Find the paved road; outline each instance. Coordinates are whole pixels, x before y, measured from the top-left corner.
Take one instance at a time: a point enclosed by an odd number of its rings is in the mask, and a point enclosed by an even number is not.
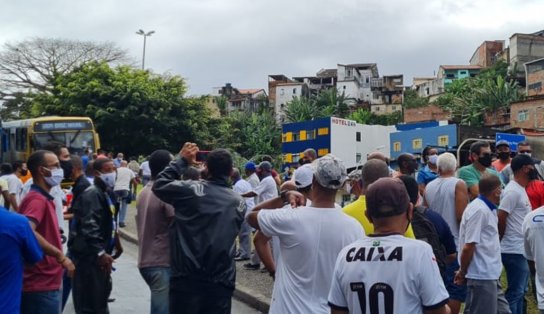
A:
[[[141,277],[137,268],[137,256],[138,248],[133,244],[123,240],[124,253],[114,265],[116,271],[112,274],[113,282],[113,291],[111,297],[116,298],[116,302],[110,303],[110,313],[115,314],[140,314],[149,313],[150,299],[150,293],[147,286]],[[232,313],[241,314],[258,314],[259,312],[238,301],[233,299]],[[75,313],[70,299],[65,309],[64,313],[70,314]]]

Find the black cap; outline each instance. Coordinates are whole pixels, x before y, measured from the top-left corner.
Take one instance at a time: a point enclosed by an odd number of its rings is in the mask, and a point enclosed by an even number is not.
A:
[[[406,212],[410,205],[410,199],[404,183],[400,180],[395,178],[381,178],[370,185],[366,193],[366,199],[367,211],[369,215],[374,218],[389,217],[399,215]]]

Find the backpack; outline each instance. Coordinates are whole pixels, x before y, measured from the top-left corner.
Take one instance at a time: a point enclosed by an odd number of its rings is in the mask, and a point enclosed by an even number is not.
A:
[[[413,218],[411,224],[416,239],[421,240],[428,243],[432,248],[441,274],[444,279],[446,268],[446,252],[445,248],[440,241],[438,233],[433,223],[425,216],[426,208],[421,206],[415,206],[413,214]]]

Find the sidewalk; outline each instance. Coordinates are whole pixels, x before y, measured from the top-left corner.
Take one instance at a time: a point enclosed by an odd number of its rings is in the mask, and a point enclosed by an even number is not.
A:
[[[261,271],[249,270],[244,269],[242,265],[247,262],[237,262],[236,288],[234,294],[235,298],[264,313],[268,313],[272,293],[273,281],[271,277],[266,273],[262,273]],[[135,202],[132,202],[128,207],[125,224],[126,222],[126,228],[120,228],[120,235],[125,240],[136,244],[138,243],[135,218],[136,213]]]

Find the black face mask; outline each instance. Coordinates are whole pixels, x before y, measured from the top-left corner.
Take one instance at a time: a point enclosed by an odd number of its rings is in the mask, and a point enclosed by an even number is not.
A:
[[[508,160],[510,157],[510,153],[508,152],[500,152],[497,154],[499,159],[503,161]]]
[[[73,169],[72,164],[70,160],[60,160],[60,165],[64,172],[64,178],[66,179],[71,179],[72,167]]]
[[[539,176],[538,171],[535,169],[531,169],[530,172],[527,173],[529,180],[537,180]]]
[[[483,166],[487,168],[488,167],[490,167],[492,162],[492,158],[490,154],[486,154],[482,156],[481,155],[478,159],[478,162]]]

